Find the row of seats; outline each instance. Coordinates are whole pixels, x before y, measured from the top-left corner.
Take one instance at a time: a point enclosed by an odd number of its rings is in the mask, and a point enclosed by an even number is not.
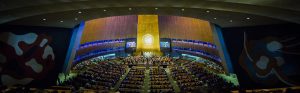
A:
[[[132,68],[131,68],[125,79],[124,79],[119,87],[119,92],[123,93],[124,92],[129,92],[131,93],[140,92],[142,91],[143,81],[144,83],[145,72],[145,68],[138,68],[134,67]]]
[[[151,57],[135,56],[131,56],[133,57],[128,57],[124,58],[124,64],[129,65],[144,65],[148,64],[154,66],[163,65],[167,65],[171,64],[171,58],[167,57],[161,57],[155,56]]]
[[[235,86],[231,83],[229,83],[225,80],[215,74],[212,73],[205,69],[200,65],[199,64],[201,63],[191,63],[186,65],[185,65],[190,72],[206,84],[208,87],[213,88],[217,88],[230,89],[234,87]]]
[[[83,87],[86,89],[104,90],[108,90],[114,86],[120,78],[125,72],[124,70],[126,67],[126,66],[112,62],[99,62],[94,66],[80,73],[75,77],[65,81],[65,82],[60,85],[67,86],[75,87],[77,90],[79,87]]]
[[[78,71],[83,70],[87,68],[92,65],[96,64],[96,63],[89,61],[91,60],[87,60],[82,62],[81,62],[77,64],[73,67],[73,70],[80,70]]]
[[[172,92],[174,91],[172,86],[170,82],[169,81],[167,74],[164,69],[165,68],[161,68],[160,67],[156,68],[151,68],[150,71],[150,91],[154,93],[160,92],[158,93],[164,92],[162,93],[168,92]]]
[[[203,85],[202,81],[200,81],[196,78],[192,77],[192,75],[188,73],[185,69],[179,66],[175,65],[175,66],[171,68],[172,76],[177,82],[177,83],[181,90],[182,91],[189,92],[187,91],[191,92],[194,91],[194,90],[199,88]]]

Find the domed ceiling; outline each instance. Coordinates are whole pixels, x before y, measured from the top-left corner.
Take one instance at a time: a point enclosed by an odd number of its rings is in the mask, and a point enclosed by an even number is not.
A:
[[[182,0],[178,1],[170,0],[0,0],[0,23],[3,24],[24,25],[35,26],[41,26],[60,27],[71,28],[83,21],[104,17],[122,15],[152,14],[161,15],[171,15],[191,17],[206,20],[221,26],[222,27],[234,27],[249,26],[264,25],[286,23],[300,23],[300,0]]]

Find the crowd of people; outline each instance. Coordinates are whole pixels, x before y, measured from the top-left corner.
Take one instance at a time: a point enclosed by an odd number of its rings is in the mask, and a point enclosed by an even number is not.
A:
[[[77,76],[70,78],[59,84],[59,86],[69,88],[67,89],[56,89],[58,88],[51,89],[51,92],[55,93],[59,90],[77,92],[86,89],[107,93],[112,91],[116,92],[125,93],[123,92],[134,93],[146,92],[157,93],[171,93],[176,92],[178,85],[180,92],[196,92],[198,93],[204,91],[210,93],[206,91],[215,91],[215,93],[221,93],[228,92],[231,90],[237,90],[238,87],[227,81],[220,76],[214,71],[209,68],[215,66],[216,64],[206,63],[204,64],[200,62],[193,62],[188,60],[180,59],[174,59],[167,57],[151,57],[133,56],[129,56],[131,57],[119,58],[119,57],[113,60],[91,61],[84,61],[75,65],[72,70],[83,70],[78,72]],[[46,91],[42,89],[37,89],[33,90],[27,87],[21,86],[7,88],[7,87],[0,86],[0,91],[12,92],[12,93],[28,91],[31,92],[35,91],[37,93]],[[130,64],[153,64],[146,66],[144,65],[129,67]],[[168,66],[166,67],[159,66],[165,64]],[[282,91],[280,88],[276,91]]]
[[[201,87],[203,84],[204,83],[196,78],[192,77],[193,76],[189,73],[182,67],[175,65],[173,65],[175,66],[171,68],[172,76],[176,81],[178,85],[179,86],[181,91],[185,91],[188,92],[186,91],[192,92],[197,89]]]
[[[171,64],[172,61],[170,57],[153,56],[152,57],[136,56],[132,56],[124,58],[124,64],[131,65],[147,65],[156,66],[163,65],[167,65]]]
[[[77,71],[83,70],[87,68],[92,65],[97,64],[94,62],[89,61],[91,60],[87,60],[83,61],[77,64],[73,67],[73,70],[79,70]]]
[[[145,89],[145,81],[145,71],[149,69],[149,75],[150,79],[149,84],[149,91],[155,93],[175,92],[174,86],[170,82],[175,82],[179,87],[181,92],[192,92],[196,91],[201,88],[224,89],[230,89],[234,87],[232,83],[229,83],[214,73],[207,70],[205,64],[197,62],[192,62],[187,60],[181,59],[173,59],[169,57],[161,57],[155,56],[151,57],[135,56],[128,56],[130,57],[120,58],[115,59],[121,62],[117,63],[111,60],[112,61],[97,62],[85,61],[82,63],[76,65],[73,69],[75,70],[79,70],[86,66],[86,70],[78,74],[78,76],[67,81],[62,84],[64,86],[71,86],[76,88],[83,87],[87,89],[102,90],[109,90],[114,87],[123,75],[125,77],[120,83],[116,91],[122,92],[143,92],[143,89]],[[170,70],[170,75],[169,77],[166,71],[166,67],[163,68],[161,65],[166,65]],[[128,74],[125,73],[127,68],[129,70]],[[173,78],[174,81],[172,81],[168,78]],[[130,65],[135,65],[131,67]],[[209,66],[214,66],[213,64]],[[94,65],[96,66],[89,66]]]
[[[188,68],[187,69],[201,81],[205,83],[207,86],[207,87],[211,88],[222,89],[231,89],[235,87],[232,83],[228,83],[227,81],[223,79],[219,76],[205,69],[204,69],[202,65],[197,65],[200,63],[190,63],[184,66]]]
[[[211,70],[214,70],[219,72],[224,73],[224,69],[222,65],[221,66],[219,62],[219,64],[214,62],[209,61],[205,61],[204,64],[205,67]]]
[[[113,87],[120,78],[125,72],[124,68],[125,69],[126,68],[124,65],[118,64],[114,62],[98,62],[96,65],[91,68],[89,68],[85,71],[80,73],[75,77],[67,80],[60,85],[65,86],[70,86],[76,88],[74,89],[79,89],[80,87],[84,87],[85,89],[104,90],[108,90]]]
[[[150,91],[154,93],[160,93],[173,92],[173,88],[168,78],[166,71],[162,68],[158,68],[160,67],[156,68],[151,68],[150,71]]]
[[[123,93],[123,92],[138,93],[142,91],[142,87],[144,82],[145,74],[145,68],[139,68],[133,67],[133,69],[132,67],[124,80],[123,80],[119,88],[119,91]]]

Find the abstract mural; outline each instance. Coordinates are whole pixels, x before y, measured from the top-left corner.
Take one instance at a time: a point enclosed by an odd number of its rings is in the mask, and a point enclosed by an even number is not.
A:
[[[295,86],[300,85],[300,80],[299,82],[300,74],[300,65],[299,61],[300,51],[299,47],[300,45],[300,36],[296,29],[296,26],[290,25],[283,25],[281,26],[251,27],[239,28],[233,29],[235,28],[225,30],[224,33],[227,44],[229,46],[229,50],[231,50],[231,56],[234,63],[234,69],[238,77],[242,87],[247,88],[261,88],[280,87]],[[241,35],[234,38],[240,40],[233,40],[233,38],[229,38],[228,34],[235,35]],[[235,30],[243,30],[239,32]],[[232,33],[235,32],[235,34]]]
[[[51,38],[43,34],[29,33],[21,35],[17,35],[10,32],[3,32],[5,33],[1,33],[1,37],[6,37],[8,38],[0,38],[0,42],[5,44],[1,47],[2,54],[0,54],[1,56],[1,63],[4,65],[1,65],[2,70],[0,71],[4,74],[1,75],[1,80],[3,85],[12,85],[19,84],[24,85],[30,83],[32,80],[37,79],[43,78],[43,74],[47,74],[48,70],[53,68],[54,64],[55,56],[53,52],[52,47],[48,44],[51,43]],[[17,69],[15,68],[3,68],[6,66],[10,66],[10,64],[16,64],[22,68]],[[26,74],[20,76],[20,73],[15,73],[19,71],[17,70],[22,70],[22,72]],[[14,62],[19,62],[17,63],[12,63]],[[25,77],[23,78],[20,77]]]
[[[68,43],[64,44],[61,43],[69,42],[68,35],[65,37],[61,37],[61,35],[57,35],[54,39],[55,34],[61,34],[63,31],[66,32],[65,29],[61,32],[53,31],[53,32],[45,32],[42,30],[39,32],[35,31],[39,29],[35,29],[30,31],[17,31],[20,30],[24,30],[28,27],[20,27],[23,29],[18,29],[18,27],[14,28],[5,32],[0,32],[0,63],[0,84],[8,86],[17,85],[28,85],[37,86],[42,85],[40,87],[55,83],[56,77],[57,77],[57,73],[61,70],[61,66],[63,62],[65,56],[61,55],[66,53]],[[57,39],[61,39],[66,41],[59,41],[59,43]],[[54,30],[58,29],[49,28]]]

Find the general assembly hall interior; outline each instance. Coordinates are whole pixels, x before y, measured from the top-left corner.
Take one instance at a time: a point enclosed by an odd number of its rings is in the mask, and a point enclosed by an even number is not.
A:
[[[300,38],[300,0],[295,0],[0,0],[0,93],[7,93],[300,93]]]

